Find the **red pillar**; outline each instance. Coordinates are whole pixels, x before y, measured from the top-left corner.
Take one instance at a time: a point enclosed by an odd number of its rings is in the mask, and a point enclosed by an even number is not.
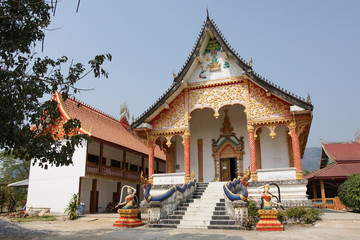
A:
[[[185,178],[185,182],[188,182],[190,179],[190,132],[188,131],[187,130],[184,134],[184,162]]]
[[[256,169],[257,171],[256,164],[256,149],[254,133],[255,129],[254,126],[250,125],[247,126],[248,131],[249,143],[250,158],[251,166],[251,177],[253,181],[257,181],[257,174]]]
[[[152,183],[152,177],[154,173],[154,148],[153,144],[154,144],[153,140],[150,140],[149,143],[149,164],[148,162],[149,166],[148,165],[149,173],[149,178]]]
[[[294,161],[294,165],[296,169],[296,179],[303,179],[303,176],[301,162],[301,156],[299,142],[298,133],[297,135],[296,127],[295,123],[291,123],[290,126],[291,135],[292,139],[293,155]]]

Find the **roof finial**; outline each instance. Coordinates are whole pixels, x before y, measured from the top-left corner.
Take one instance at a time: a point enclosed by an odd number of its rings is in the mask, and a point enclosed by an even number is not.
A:
[[[307,102],[311,104],[312,103],[311,98],[309,92],[307,95]]]
[[[176,75],[174,71],[173,72],[173,79],[177,78],[176,77]]]
[[[209,18],[209,16],[208,5],[206,6],[207,18],[208,20]]]
[[[249,63],[249,66],[252,67],[253,67],[253,62],[252,57]]]

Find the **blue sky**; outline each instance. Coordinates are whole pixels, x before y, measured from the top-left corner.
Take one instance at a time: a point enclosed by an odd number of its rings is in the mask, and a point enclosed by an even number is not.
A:
[[[93,0],[81,1],[79,13],[75,13],[77,1],[64,1],[59,2],[49,30],[59,28],[53,31],[46,31],[44,54],[54,58],[65,55],[74,60],[85,63],[97,54],[112,53],[113,61],[104,65],[110,74],[109,79],[93,79],[89,76],[77,85],[82,88],[94,88],[94,90],[82,92],[77,98],[115,117],[119,117],[120,104],[126,100],[132,116],[137,117],[162,95],[172,82],[172,73],[180,70],[191,50],[206,18],[206,6],[208,6],[210,15],[232,47],[246,60],[253,59],[255,71],[276,84],[304,98],[310,93],[314,109],[314,116],[307,147],[320,146],[320,137],[324,141],[348,141],[353,139],[355,131],[360,128],[360,111],[359,102],[360,79],[359,75],[360,57],[360,1],[336,1],[324,0],[310,1],[306,0],[298,1],[193,1],[103,1]]]

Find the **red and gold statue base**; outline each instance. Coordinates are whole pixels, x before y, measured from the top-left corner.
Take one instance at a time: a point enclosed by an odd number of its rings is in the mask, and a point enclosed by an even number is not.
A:
[[[138,217],[138,215],[140,211],[140,209],[118,209],[118,213],[120,214],[120,218],[112,225],[115,227],[125,227],[129,228],[136,227],[144,225],[144,224]]]
[[[269,210],[262,209],[258,210],[258,212],[261,219],[256,226],[256,230],[259,231],[282,231],[284,230],[283,226],[279,220],[277,219],[278,215],[278,210],[274,209]]]

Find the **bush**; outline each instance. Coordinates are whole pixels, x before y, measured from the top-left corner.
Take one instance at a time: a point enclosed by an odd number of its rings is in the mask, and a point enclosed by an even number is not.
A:
[[[350,175],[346,181],[338,188],[338,195],[342,203],[347,206],[352,208],[356,212],[360,212],[360,176],[359,172],[354,174]]]
[[[243,223],[242,224],[246,229],[251,230],[253,226],[255,226],[259,220],[259,216],[258,211],[259,209],[256,202],[252,200],[249,200],[248,209],[248,216],[245,216],[245,219],[243,219]]]
[[[306,209],[303,207],[292,207],[290,208],[285,211],[285,215],[290,219],[292,219],[301,220],[306,213]]]
[[[286,212],[278,209],[278,220],[282,223],[284,223],[287,219],[287,215],[284,213]]]
[[[259,217],[258,211],[259,209],[257,205],[256,201],[252,200],[249,201],[248,210],[248,216],[251,217]]]
[[[294,207],[293,207],[289,208],[290,209],[285,210],[285,214],[288,219],[293,219],[296,221],[303,221],[308,224],[313,223],[316,221],[321,219],[321,215],[323,214],[319,209],[315,208]]]
[[[306,209],[306,212],[303,218],[306,224],[310,224],[315,222],[321,219],[321,217],[323,214],[319,209],[315,208],[310,208]]]
[[[70,199],[69,204],[65,210],[65,212],[69,217],[70,220],[73,220],[78,218],[78,210],[80,202],[79,194],[73,194],[73,197]]]

